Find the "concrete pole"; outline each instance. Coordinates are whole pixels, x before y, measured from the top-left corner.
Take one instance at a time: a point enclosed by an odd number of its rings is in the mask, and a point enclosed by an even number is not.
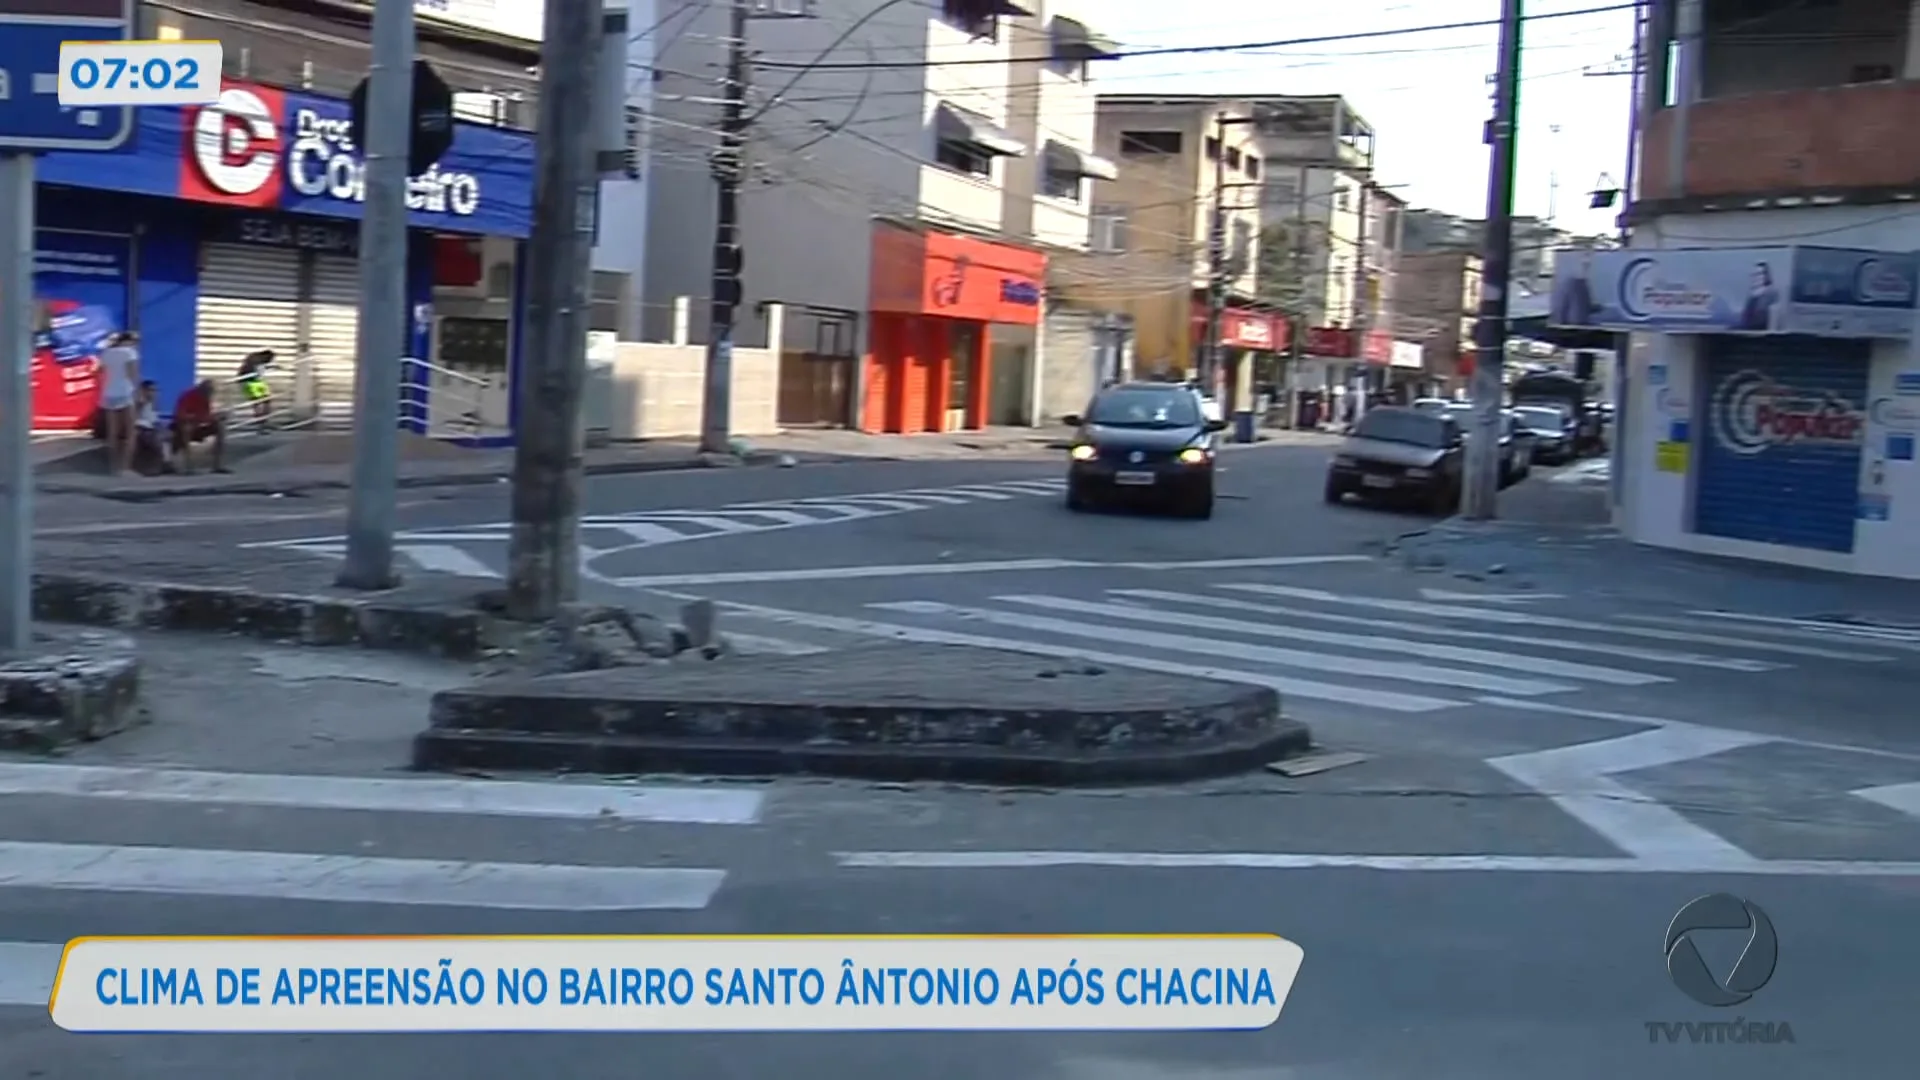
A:
[[[549,0],[542,43],[534,220],[528,247],[527,327],[519,391],[519,424],[515,436],[507,609],[511,617],[529,621],[549,618],[579,594],[579,517],[582,482],[581,402],[590,311],[591,256],[597,212],[599,130],[596,124],[604,15],[601,0]]]
[[[1522,37],[1522,0],[1503,0],[1499,68],[1496,78],[1495,113],[1488,132],[1492,146],[1490,166],[1481,302],[1475,334],[1476,354],[1471,384],[1475,428],[1469,435],[1462,513],[1470,520],[1488,520],[1496,516],[1500,457],[1498,444],[1504,400],[1503,367],[1507,334],[1508,280],[1510,276]]]
[[[33,508],[34,484],[31,453],[31,369],[35,304],[32,277],[35,236],[35,165],[33,155],[23,152],[0,153],[0,365],[4,365],[4,377],[0,377],[0,651],[11,652],[31,647]]]
[[[336,582],[344,588],[379,590],[398,584],[393,569],[400,388],[404,356],[408,353],[407,197],[414,54],[414,16],[410,0],[377,0],[372,23],[372,60],[368,84],[363,215],[360,236],[360,310],[358,322],[354,448],[347,525],[347,553]]]
[[[713,160],[713,173],[718,187],[713,256],[710,330],[706,357],[700,450],[709,453],[731,453],[731,401],[736,311],[742,297],[743,250],[740,243],[739,202],[744,170],[746,68],[747,0],[733,0],[730,19],[729,56],[719,146]],[[778,351],[779,342],[769,342],[770,347]]]

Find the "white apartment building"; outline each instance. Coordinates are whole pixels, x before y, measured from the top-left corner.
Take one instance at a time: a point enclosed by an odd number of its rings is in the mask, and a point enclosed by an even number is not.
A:
[[[1085,244],[1084,170],[1099,168],[1089,157],[1091,111],[1076,104],[1073,86],[1103,47],[1085,24],[1043,10],[1038,0],[928,0],[877,7],[868,0],[762,4],[747,33],[754,62],[748,93],[748,171],[741,199],[742,299],[735,339],[748,343],[765,334],[765,305],[785,304],[782,376],[783,423],[842,423],[877,431],[949,430],[1032,416],[1048,246]],[[648,337],[666,337],[674,327],[676,298],[693,297],[692,338],[704,340],[717,191],[709,169],[725,87],[729,4],[704,4],[656,35],[640,326]]]

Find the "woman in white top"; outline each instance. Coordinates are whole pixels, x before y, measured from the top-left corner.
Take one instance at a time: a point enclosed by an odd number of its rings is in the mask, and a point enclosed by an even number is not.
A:
[[[130,469],[135,446],[134,413],[136,392],[140,382],[138,336],[129,330],[115,335],[100,355],[98,361],[102,387],[100,406],[104,413],[109,471],[116,474]]]

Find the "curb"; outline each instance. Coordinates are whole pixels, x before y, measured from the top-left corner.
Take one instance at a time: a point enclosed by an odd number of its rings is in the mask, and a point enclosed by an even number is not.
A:
[[[435,655],[458,660],[474,660],[486,654],[488,622],[483,612],[450,604],[435,605],[333,596],[264,593],[244,588],[131,581],[81,574],[44,573],[35,575],[33,595],[34,618],[45,621],[132,630],[142,629],[222,633],[314,646],[349,646]]]
[[[302,481],[240,480],[215,486],[153,486],[102,488],[68,482],[41,480],[36,486],[41,493],[88,495],[114,501],[138,504],[194,496],[275,495],[351,489],[351,482],[343,477]],[[608,462],[583,466],[583,474],[589,476],[622,475],[767,465],[779,460],[780,454],[756,452],[743,457],[716,463],[699,458],[658,461]],[[508,477],[509,473],[492,471],[433,475],[400,475],[395,483],[398,488],[457,487],[496,483]]]
[[[147,716],[139,703],[139,661],[133,641],[119,635],[62,627],[35,626],[33,652],[0,664],[0,748],[50,753],[75,742],[93,742],[146,722]]]
[[[617,774],[680,773],[722,776],[813,775],[902,782],[937,781],[1017,786],[1119,785],[1184,781],[1249,771],[1310,747],[1308,728],[1281,715],[1279,695],[1270,688],[1106,670],[1060,670],[1044,657],[948,646],[882,646],[864,654],[745,663],[727,659],[679,668],[620,669],[471,685],[434,695],[429,728],[414,739],[413,766],[421,770],[528,770]]]

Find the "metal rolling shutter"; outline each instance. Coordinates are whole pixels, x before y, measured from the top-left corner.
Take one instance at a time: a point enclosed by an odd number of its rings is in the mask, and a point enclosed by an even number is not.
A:
[[[1082,412],[1099,385],[1093,317],[1089,312],[1056,307],[1046,314],[1042,329],[1041,416],[1048,420]]]
[[[196,315],[195,367],[197,376],[216,380],[222,400],[237,400],[238,393],[230,384],[242,359],[251,352],[268,348],[276,353],[278,372],[269,380],[277,395],[292,395],[293,375],[300,349],[299,320],[299,259],[296,251],[243,245],[207,244],[202,247]]]
[[[354,409],[359,299],[358,261],[352,258],[324,255],[314,256],[308,314],[310,352],[320,419],[323,424],[350,425]]]
[[[1863,425],[1853,425],[1849,437],[1788,437],[1781,424],[1765,425],[1757,410],[1762,405],[1791,417],[1815,414],[1823,405],[1839,404],[1858,417],[1867,409],[1870,342],[1855,340],[1716,336],[1703,341],[1705,360],[1693,415],[1705,429],[1692,437],[1698,456],[1694,509],[1694,530],[1701,534],[1808,549],[1845,553],[1853,551],[1860,496]]]

